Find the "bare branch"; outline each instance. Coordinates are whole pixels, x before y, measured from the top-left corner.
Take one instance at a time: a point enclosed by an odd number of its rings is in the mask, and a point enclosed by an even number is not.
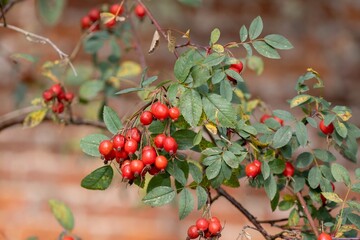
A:
[[[297,192],[296,195],[302,207],[305,214],[314,233],[316,237],[317,238],[319,234],[317,227],[315,225],[314,219],[312,217],[308,209],[305,201],[301,193],[302,192]]]

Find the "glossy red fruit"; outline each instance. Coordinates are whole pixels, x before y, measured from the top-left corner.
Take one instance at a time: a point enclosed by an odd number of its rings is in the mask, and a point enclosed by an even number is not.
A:
[[[55,84],[50,87],[50,88],[52,92],[53,92],[55,96],[57,96],[62,92],[62,88],[60,84]]]
[[[212,235],[216,235],[217,234],[221,231],[222,227],[220,223],[215,221],[210,221],[209,223],[208,230]]]
[[[141,161],[145,164],[143,165],[150,165],[155,163],[155,158],[156,160],[157,155],[156,151],[151,147],[147,149],[142,151]]]
[[[113,144],[113,148],[119,151],[120,150],[124,147],[126,141],[125,136],[122,135],[122,134],[118,134],[114,136],[112,140]]]
[[[166,169],[167,165],[168,165],[168,161],[166,157],[161,155],[160,155],[156,157],[155,162],[155,167],[160,170],[162,170]]]
[[[130,129],[129,129],[126,134],[126,138],[128,139],[132,139],[136,141],[136,142],[140,142],[141,138],[141,134],[139,130],[137,130],[139,129],[135,127]]]
[[[124,149],[128,154],[132,154],[135,153],[138,147],[138,142],[133,139],[130,139],[126,140],[124,147]]]
[[[332,134],[334,130],[334,126],[331,122],[328,126],[325,125],[324,120],[321,120],[319,124],[319,127],[320,129],[325,135]]]
[[[320,196],[323,206],[324,205],[326,204],[326,200],[327,200],[321,193]],[[331,182],[332,189],[333,193],[335,191],[335,187],[333,183]]]
[[[280,118],[276,116],[273,116],[274,119],[279,122],[281,126],[283,126],[284,120],[283,120]]]
[[[42,95],[43,98],[45,102],[51,101],[53,99],[54,95],[54,94],[51,89],[44,91]]]
[[[216,217],[212,217],[208,220],[211,222],[216,222],[220,223],[220,220]]]
[[[156,108],[160,103],[158,100],[157,102],[155,102],[151,105],[150,110],[150,112],[154,113],[152,112],[154,112]]]
[[[145,9],[142,5],[138,4],[138,6],[137,4],[134,10],[135,14],[141,19],[146,15],[146,13]]]
[[[119,4],[112,4],[109,10],[110,14],[111,13],[118,16],[122,14],[124,10],[123,6],[122,6]]]
[[[160,120],[161,121],[162,121],[169,117],[169,111],[168,107],[164,104],[160,103],[158,103],[154,109],[155,110],[151,111],[155,118]]]
[[[265,123],[266,120],[270,118],[271,118],[271,116],[267,114],[265,114],[260,118],[260,122],[263,123]]]
[[[109,154],[105,155],[104,154],[104,158],[106,161],[110,161],[116,158],[116,151],[113,149],[112,149]]]
[[[134,179],[134,174],[131,169],[130,164],[129,164],[122,166],[121,170],[123,178],[126,179],[130,180]]]
[[[130,164],[131,171],[133,172],[135,176],[138,175],[140,175],[144,168],[144,163],[140,160],[132,160]]]
[[[206,231],[208,229],[209,225],[209,223],[207,219],[203,218],[199,218],[196,222],[196,226],[199,230],[204,231]]]
[[[172,137],[167,137],[164,139],[163,146],[164,150],[171,154],[177,153],[176,152],[178,148],[178,144],[177,144],[175,139]]]
[[[74,93],[70,92],[66,92],[68,93],[65,93],[65,100],[68,102],[72,102],[75,96]]]
[[[128,153],[123,149],[122,148],[119,152],[119,150],[115,151],[115,157],[117,162],[119,163],[124,160],[128,158]]]
[[[158,134],[154,139],[154,143],[157,148],[163,148],[164,140],[166,139],[166,135],[164,134]]]
[[[59,114],[63,112],[65,107],[63,103],[61,102],[55,102],[52,106],[52,111],[55,113]]]
[[[294,167],[290,162],[286,162],[285,164],[285,168],[283,172],[283,175],[287,177],[292,177],[294,175],[294,171],[295,171]]]
[[[197,231],[199,231],[197,227],[195,226],[197,225],[193,225],[189,227],[187,233],[187,234],[190,240],[191,239],[195,239],[199,237],[199,232]]]
[[[88,15],[91,20],[92,21],[94,22],[99,20],[100,18],[100,10],[98,8],[95,8],[91,9],[88,13]]]
[[[173,107],[169,109],[169,115],[172,120],[176,120],[178,119],[180,115],[180,111],[179,108],[175,107]]]
[[[251,178],[255,178],[259,173],[259,171],[260,171],[258,166],[253,162],[252,162],[248,164],[247,163],[245,170],[246,176],[247,176]]]
[[[84,16],[81,20],[81,28],[84,30],[88,29],[92,24],[92,22],[89,16]]]
[[[325,233],[321,233],[318,238],[317,240],[332,240],[332,238],[329,234]]]
[[[140,122],[144,125],[150,125],[152,123],[153,119],[153,114],[149,111],[144,111],[140,116]]]
[[[257,166],[259,170],[258,174],[262,173],[261,172],[261,161],[260,161],[256,159],[253,161],[256,166]]]
[[[75,239],[71,236],[65,236],[61,239],[64,240],[73,240]]]
[[[152,167],[151,165],[151,167],[148,172],[149,172],[150,175],[155,175],[159,173],[160,171],[160,169],[156,168],[157,167],[153,165]]]
[[[109,154],[113,149],[113,144],[111,140],[103,140],[99,145],[99,153],[104,156]]]

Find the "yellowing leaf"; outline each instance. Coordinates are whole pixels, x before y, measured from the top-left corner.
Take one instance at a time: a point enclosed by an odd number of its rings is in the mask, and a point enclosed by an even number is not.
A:
[[[311,96],[309,95],[303,94],[305,95],[299,95],[293,98],[290,103],[290,107],[292,108],[300,105],[306,102],[311,99]]]
[[[358,230],[358,231],[360,230],[355,227],[356,226],[350,225],[344,225],[340,227],[337,231],[335,237],[338,238],[342,237],[344,235],[342,234],[351,230]]]
[[[260,141],[256,138],[252,136],[250,136],[251,140],[252,143],[257,146],[261,148],[267,147],[269,145],[268,143],[264,143]]]
[[[317,77],[320,77],[320,74],[312,68],[307,68],[307,71],[310,72],[314,73]]]
[[[224,51],[224,47],[222,45],[218,44],[214,44],[212,47],[213,50],[218,53],[223,53]]]
[[[249,112],[247,113],[251,112],[259,105],[260,101],[261,100],[256,99],[254,100],[250,100],[252,101],[247,102],[246,107],[246,112]]]
[[[116,77],[112,77],[114,76],[110,77],[107,81],[109,83],[115,88],[118,89],[120,88],[120,79]]]
[[[160,36],[157,30],[154,33],[153,37],[148,53],[150,54],[154,52],[158,45],[159,44]]]
[[[235,90],[234,88],[234,92],[238,98],[239,97],[243,102],[245,99],[245,95],[244,94],[240,89],[236,88]]]
[[[103,24],[106,24],[114,19],[117,21],[121,21],[119,22],[125,21],[125,17],[123,17],[117,16],[109,12],[102,12],[101,14],[100,12],[100,17]]]
[[[45,71],[44,72],[43,70],[42,75],[48,78],[54,82],[58,83],[59,81],[59,79],[49,70]]]
[[[30,128],[34,127],[38,125],[42,122],[46,115],[48,109],[46,108],[45,108],[29,113],[25,118],[23,124],[24,127],[28,127]]]
[[[168,30],[167,33],[168,46],[168,50],[172,53],[175,51],[176,39],[172,34],[171,30]]]
[[[336,193],[330,192],[322,192],[321,194],[328,200],[338,203],[342,203],[343,201]]]
[[[352,114],[348,111],[346,111],[346,112],[338,114],[336,115],[338,116],[344,121],[348,121],[352,116]]]
[[[120,78],[124,78],[133,77],[139,75],[141,72],[141,66],[137,63],[133,61],[124,61],[121,65],[119,71],[118,71],[116,76]]]
[[[190,29],[188,29],[184,35],[183,34],[182,38],[190,39]]]
[[[41,98],[36,98],[32,100],[31,103],[31,104],[35,106],[38,105],[42,104],[43,103],[43,99]]]
[[[212,134],[216,135],[217,133],[217,128],[215,124],[211,123],[206,123],[208,124],[205,124],[206,129],[210,131]]]

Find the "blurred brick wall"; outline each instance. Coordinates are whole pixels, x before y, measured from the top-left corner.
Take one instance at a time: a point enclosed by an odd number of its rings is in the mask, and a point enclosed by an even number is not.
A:
[[[46,202],[52,198],[62,200],[72,208],[76,221],[75,233],[85,239],[135,239],[139,240],[172,239],[185,239],[186,230],[201,213],[195,212],[182,222],[177,221],[176,207],[172,205],[154,209],[141,205],[140,200],[143,193],[134,187],[125,187],[116,174],[111,188],[104,192],[83,190],[79,184],[84,176],[101,165],[101,160],[88,158],[80,152],[78,144],[81,137],[98,130],[86,127],[74,127],[60,128],[46,122],[37,128],[24,130],[18,126],[0,132],[0,240],[22,240],[32,235],[38,236],[42,239],[55,239],[61,229],[51,214]],[[192,38],[201,44],[207,44],[211,29],[218,27],[222,33],[220,42],[224,43],[238,39],[238,31],[242,24],[249,25],[254,17],[261,15],[264,21],[264,33],[278,33],[287,36],[296,48],[292,51],[281,52],[282,60],[265,60],[265,73],[259,77],[247,72],[244,77],[249,80],[249,86],[255,97],[260,97],[269,102],[272,108],[288,108],[283,102],[293,96],[296,79],[309,67],[316,69],[323,76],[326,86],[324,96],[339,105],[347,105],[352,106],[355,124],[360,125],[360,100],[358,96],[360,71],[358,67],[360,63],[360,1],[295,0],[287,1],[276,0],[270,2],[266,0],[241,1],[225,0],[204,0],[203,8],[197,9],[182,7],[173,0],[149,0],[149,6],[164,27],[176,28],[183,31],[191,29]],[[8,55],[15,52],[38,54],[45,60],[58,58],[57,54],[48,46],[27,42],[22,35],[0,28],[0,116],[15,109],[13,93],[19,82],[27,83],[29,90],[20,106],[27,106],[32,98],[39,95],[36,85],[46,85],[50,83],[38,79],[34,69],[28,65],[22,65],[19,72],[8,59]],[[53,28],[42,26],[37,20],[33,0],[27,0],[13,8],[7,18],[9,23],[50,38],[66,53],[70,53],[81,34],[78,25],[80,19],[92,6],[100,4],[106,1],[70,1],[63,16],[63,22]],[[243,226],[248,225],[248,221],[224,200],[220,199],[212,208],[214,214],[226,222],[223,239],[236,239]],[[241,189],[230,190],[241,203],[250,208],[259,219],[270,218],[269,204],[262,191],[249,188],[243,179]],[[161,79],[172,78],[171,70],[175,60],[163,44],[159,49],[147,58],[152,73],[161,75]],[[140,27],[141,40],[147,50],[154,28],[146,21]],[[124,104],[132,104],[138,100],[121,98],[112,100],[111,104],[123,115],[126,111]],[[90,61],[87,55],[81,52],[74,64]],[[253,231],[249,231],[255,240],[261,238]],[[286,212],[277,214],[276,218],[286,216]],[[129,59],[136,59],[136,55],[129,54]],[[346,163],[350,168],[355,164]]]

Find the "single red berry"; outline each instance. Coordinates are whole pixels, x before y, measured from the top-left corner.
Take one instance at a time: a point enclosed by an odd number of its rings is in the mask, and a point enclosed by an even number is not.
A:
[[[126,139],[125,138],[122,134],[118,134],[114,136],[112,140],[113,142],[113,148],[119,151],[120,150],[124,147]]]
[[[163,148],[169,153],[172,154],[176,153],[176,152],[178,148],[178,144],[177,144],[175,139],[172,137],[166,137],[164,140],[163,144]]]
[[[60,102],[64,100],[66,100],[65,93],[64,91],[61,91],[57,96],[58,101]]]
[[[193,225],[189,227],[187,233],[187,234],[190,240],[191,239],[195,239],[199,237],[199,231],[197,227],[195,226],[197,225]]]
[[[75,94],[74,96],[74,93],[70,92],[66,92],[68,93],[65,93],[65,100],[68,102],[72,102],[74,98]]]
[[[88,29],[92,24],[92,22],[89,16],[84,16],[81,20],[81,28],[84,30]]]
[[[98,8],[94,8],[92,9],[88,12],[88,14],[89,18],[94,22],[99,20],[100,18],[100,10]]]
[[[110,161],[116,158],[116,151],[113,149],[112,149],[109,154],[105,155],[104,154],[104,158],[106,161]]]
[[[157,148],[163,148],[164,140],[166,139],[166,135],[164,134],[158,134],[154,139],[154,143]]]
[[[159,173],[160,171],[160,169],[159,169],[155,166],[154,165],[152,166],[151,167],[148,172],[149,172],[150,175],[155,175]]]
[[[75,239],[71,236],[65,236],[61,239],[64,240],[73,240]]]
[[[145,146],[142,148],[142,152],[150,150],[154,150],[155,152],[155,148],[149,145],[146,145],[148,146]]]
[[[158,170],[162,170],[166,169],[168,162],[167,158],[164,156],[161,155],[157,156],[155,160],[155,164],[156,168],[160,169]]]
[[[173,107],[169,109],[169,115],[172,120],[176,120],[178,119],[180,115],[180,111],[179,108],[175,107]]]
[[[138,128],[134,127],[134,128],[129,129],[126,134],[126,138],[128,139],[132,139],[136,141],[136,142],[140,142],[141,138],[141,134]]]
[[[156,107],[155,107],[153,111],[151,109],[151,111],[155,118],[159,119],[161,121],[165,120],[169,115],[169,111],[168,107],[164,104],[160,103],[158,103]]]
[[[274,119],[279,122],[281,126],[283,126],[284,120],[276,116],[273,116],[273,120]]]
[[[153,114],[149,111],[144,111],[140,116],[140,122],[144,125],[150,125],[152,123],[153,119]]]
[[[43,98],[45,102],[51,101],[53,99],[54,95],[54,94],[51,89],[47,89],[49,90],[45,90],[42,95]]]
[[[267,114],[265,114],[260,118],[260,122],[263,123],[265,123],[266,120],[270,118],[271,118],[271,116]]]
[[[61,102],[55,102],[52,107],[52,111],[55,113],[59,114],[63,112],[64,111],[64,107],[65,107],[63,103]]]
[[[260,171],[258,166],[253,162],[252,162],[248,164],[247,163],[245,170],[246,175],[251,178],[255,178],[259,173],[259,171]]]
[[[319,124],[319,127],[322,132],[326,135],[332,134],[334,130],[334,126],[333,123],[330,123],[330,124],[326,126],[324,122],[324,120],[321,120]]]
[[[320,234],[317,240],[332,240],[332,237],[328,234],[323,232],[323,233]]]
[[[134,178],[134,174],[131,169],[130,164],[126,164],[128,165],[123,165],[121,168],[121,172],[124,179],[133,180]]]
[[[155,102],[151,105],[150,110],[150,112],[154,113],[155,110],[159,103],[160,105],[160,102],[158,101],[156,102]]]
[[[59,84],[55,84],[50,87],[50,88],[52,92],[53,92],[55,96],[57,96],[63,91],[61,85]]]
[[[146,165],[150,165],[155,163],[155,158],[156,160],[157,155],[156,151],[151,147],[150,149],[143,150],[142,153],[141,159],[145,166]]]
[[[138,142],[133,139],[130,139],[126,140],[124,147],[124,149],[128,154],[132,154],[135,153],[138,147]]]
[[[207,219],[203,218],[199,218],[196,222],[196,226],[199,230],[204,231],[206,231],[208,229],[209,225],[209,223]]]
[[[210,221],[209,223],[208,230],[212,235],[216,235],[217,234],[221,231],[222,227],[220,223],[215,221]]]
[[[133,172],[135,176],[140,175],[144,168],[144,163],[140,160],[132,160],[130,164],[131,171]]]
[[[220,223],[220,220],[216,217],[212,217],[208,220],[211,222],[216,222]]]
[[[131,161],[130,160],[126,160],[122,162],[120,170],[121,169],[122,171],[122,168],[126,166],[126,165],[130,165]]]
[[[122,148],[119,152],[119,150],[115,151],[115,155],[116,155],[115,157],[117,162],[119,163],[124,160],[128,158],[128,153],[123,149]]]
[[[262,173],[261,172],[261,161],[260,161],[256,159],[253,161],[256,166],[257,166],[259,170],[258,174]]]
[[[121,6],[123,5],[117,4],[112,4],[109,10],[110,14],[111,13],[118,16],[122,14],[124,10],[125,9]]]
[[[104,156],[108,155],[113,149],[113,144],[111,140],[103,140],[99,145],[99,153]]]
[[[138,6],[137,4],[134,10],[135,14],[141,19],[146,15],[146,13],[145,9],[142,5],[138,4]]]
[[[283,172],[283,175],[287,177],[291,177],[293,176],[295,171],[294,167],[290,162],[286,162],[285,164],[285,168]]]

